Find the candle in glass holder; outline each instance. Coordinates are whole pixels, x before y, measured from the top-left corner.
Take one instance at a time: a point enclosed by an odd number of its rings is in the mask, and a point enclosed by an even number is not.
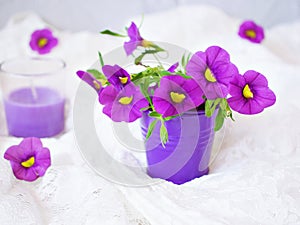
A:
[[[4,96],[4,106],[8,131],[10,135],[21,137],[51,137],[56,135],[64,130],[65,117],[64,119],[65,98],[63,92],[64,89],[63,84],[63,75],[62,71],[66,65],[61,60],[47,59],[17,59],[8,61],[1,64],[1,70],[3,74],[2,81]]]

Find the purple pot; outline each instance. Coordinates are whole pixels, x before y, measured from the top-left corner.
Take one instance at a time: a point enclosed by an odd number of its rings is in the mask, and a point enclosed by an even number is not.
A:
[[[209,118],[205,116],[204,111],[190,111],[185,113],[181,116],[165,122],[166,127],[169,135],[169,139],[164,148],[160,141],[160,127],[161,123],[157,122],[155,129],[147,142],[145,143],[148,166],[147,171],[148,175],[154,178],[161,178],[172,182],[176,184],[182,184],[191,180],[202,176],[208,174],[210,168],[208,168],[214,136],[214,123],[217,110],[216,110],[213,116]],[[143,137],[145,138],[147,133],[148,127],[154,119],[148,116],[148,113],[145,112],[141,120],[141,125]]]

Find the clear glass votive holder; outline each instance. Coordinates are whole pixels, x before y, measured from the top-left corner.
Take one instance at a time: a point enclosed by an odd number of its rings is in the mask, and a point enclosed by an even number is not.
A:
[[[17,58],[2,62],[0,65],[0,77],[3,102],[5,113],[7,128],[9,135],[20,137],[52,137],[59,134],[64,130],[65,122],[65,85],[64,78],[65,62],[59,59],[43,58]]]

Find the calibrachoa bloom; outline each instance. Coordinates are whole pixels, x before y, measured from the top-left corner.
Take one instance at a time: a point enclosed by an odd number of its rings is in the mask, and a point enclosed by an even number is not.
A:
[[[115,87],[111,85],[104,88],[99,95],[99,102],[104,105],[103,113],[110,117],[113,121],[118,122],[124,121],[127,122],[132,122],[141,117],[142,115],[141,109],[147,107],[149,103],[144,97],[140,91],[138,87],[136,87],[132,82],[123,87],[119,92]]]
[[[166,76],[162,77],[160,82],[160,86],[155,90],[153,98],[153,104],[156,111],[161,114],[165,117],[177,115],[187,111],[191,109],[195,108],[204,102],[203,93],[197,82],[194,81],[194,79],[186,79],[181,76],[177,75],[172,75],[170,76]]]
[[[80,78],[88,84],[94,89],[98,92],[100,91],[102,86],[100,82],[93,76],[89,73],[84,71],[77,71],[76,73],[78,76]]]
[[[32,50],[36,51],[40,54],[44,54],[49,53],[52,49],[54,47],[58,44],[58,40],[57,38],[53,36],[52,31],[49,29],[40,29],[42,30],[37,30],[32,33],[30,42],[29,44]]]
[[[132,22],[129,28],[128,27],[127,33],[130,39],[129,41],[124,43],[124,48],[127,55],[128,55],[132,54],[135,49],[139,46],[148,47],[158,47],[154,45],[153,44],[153,43],[142,38],[138,29],[138,28],[134,22]]]
[[[130,76],[126,70],[117,65],[112,66],[108,65],[104,65],[102,68],[102,70],[104,74],[107,78],[110,83],[110,84],[114,85],[117,90],[119,90],[129,83],[130,83]]]
[[[243,76],[239,75],[235,76],[230,83],[229,90],[231,97],[227,100],[231,108],[236,111],[243,114],[256,114],[262,112],[265,108],[273,105],[276,101],[276,97],[274,93],[269,88],[267,79],[261,74],[252,70],[248,70]]]
[[[250,21],[245,21],[240,25],[239,32],[238,31],[239,36],[250,41],[254,43],[261,43],[264,38],[264,31],[262,27],[258,25],[253,21],[248,20]]]
[[[186,67],[186,71],[187,75],[191,76],[197,81],[199,85],[202,89],[206,98],[212,100],[218,98],[223,98],[227,96],[228,92],[228,85],[233,76],[234,75],[238,74],[238,70],[235,65],[230,62],[230,57],[228,53],[223,49],[217,46],[212,46],[207,48],[205,52],[197,51],[191,58]]]
[[[46,171],[51,164],[50,152],[48,148],[43,147],[42,142],[37,138],[33,137],[29,137],[24,139],[19,145],[12,146],[5,151],[4,158],[9,160],[14,174],[17,179],[28,181],[33,181],[40,177],[44,175]]]
[[[138,29],[138,28],[134,22],[133,21],[127,31],[127,33],[130,39],[129,41],[124,43],[124,48],[127,55],[133,54],[132,53],[138,46],[142,46],[143,42],[144,39],[142,38]]]

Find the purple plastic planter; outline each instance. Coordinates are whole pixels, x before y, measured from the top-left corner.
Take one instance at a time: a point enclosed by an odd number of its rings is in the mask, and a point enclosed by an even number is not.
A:
[[[150,177],[157,178],[161,178],[172,182],[176,184],[181,184],[202,176],[208,174],[210,168],[208,168],[214,136],[214,123],[217,110],[216,110],[213,116],[209,118],[205,116],[204,111],[190,111],[185,113],[181,116],[165,122],[166,127],[169,135],[169,140],[164,148],[160,141],[160,122],[157,122],[156,126],[149,140],[145,143],[148,166],[147,172]],[[145,112],[141,120],[141,125],[143,137],[145,138],[149,125],[155,119],[148,116],[148,113]]]

